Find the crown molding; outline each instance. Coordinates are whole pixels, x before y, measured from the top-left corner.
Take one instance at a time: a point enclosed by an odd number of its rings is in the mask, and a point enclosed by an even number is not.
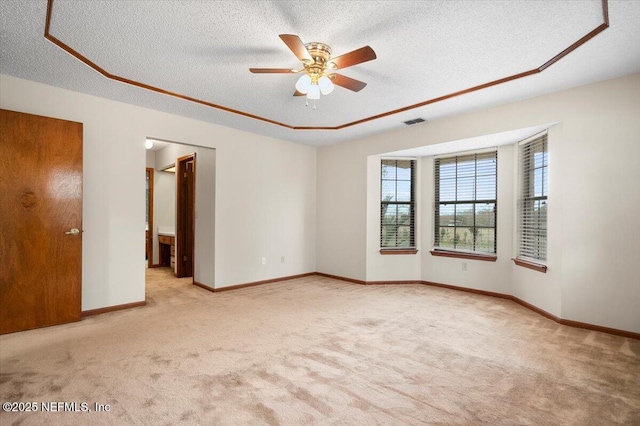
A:
[[[537,74],[542,72],[609,27],[608,0],[601,0],[602,5],[603,23],[543,64],[536,68],[506,77],[414,104],[336,126],[295,126],[250,113],[234,109],[193,97],[184,95],[113,74],[109,72],[51,34],[50,29],[53,12],[54,0],[48,0],[44,34],[45,38],[69,54],[107,78],[119,82],[158,93],[234,114],[259,121],[293,130],[339,130],[372,121],[460,96]]]

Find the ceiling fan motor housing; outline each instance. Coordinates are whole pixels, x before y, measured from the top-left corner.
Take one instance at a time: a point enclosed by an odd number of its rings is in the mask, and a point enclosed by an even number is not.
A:
[[[332,51],[330,47],[326,44],[318,42],[311,42],[304,45],[313,59],[313,62],[309,64],[305,63],[305,67],[308,73],[311,77],[315,84],[327,68],[336,68],[330,66],[329,61]]]

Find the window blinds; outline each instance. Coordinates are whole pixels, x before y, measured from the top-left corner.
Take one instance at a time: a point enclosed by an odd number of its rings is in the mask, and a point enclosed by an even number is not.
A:
[[[382,159],[381,164],[381,202],[380,221],[381,225],[380,248],[415,248],[415,173],[416,161],[404,159]]]
[[[517,236],[518,256],[535,260],[545,261],[547,253],[547,206],[548,184],[548,163],[547,134],[523,144],[519,147],[520,163],[520,174],[519,178],[520,194],[518,202],[518,231]]]
[[[434,244],[436,248],[447,250],[458,250],[485,253],[496,253],[496,224],[497,176],[497,151],[492,151],[435,159],[435,215]]]

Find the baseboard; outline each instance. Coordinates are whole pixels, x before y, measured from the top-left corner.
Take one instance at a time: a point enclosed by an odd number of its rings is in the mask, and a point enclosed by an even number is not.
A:
[[[216,292],[235,290],[244,288],[249,287],[271,283],[289,280],[311,276],[318,274],[314,272],[309,272],[311,273],[307,273],[277,278],[259,281],[235,285],[212,289],[209,287],[206,289]]]
[[[194,280],[193,283],[193,285],[197,286],[211,292],[214,292],[215,290],[214,288],[204,284],[198,282]]]
[[[367,283],[368,282],[364,281],[333,275],[319,272],[316,272],[315,275],[340,280],[362,285],[366,285]]]
[[[559,320],[560,324],[572,327],[581,328],[589,330],[602,332],[637,340],[640,340],[640,333],[636,333],[624,330],[617,329],[585,323],[582,322],[564,319]]]
[[[500,298],[510,300],[520,305],[561,325],[579,328],[606,333],[637,340],[640,340],[640,333],[633,332],[565,319],[561,318],[538,307],[522,300],[512,295],[464,287],[450,285],[425,281],[365,281],[317,272],[316,275],[353,283],[363,285],[369,285],[374,284],[378,285],[389,284],[419,284],[449,289],[487,296]]]
[[[399,284],[397,285],[404,284],[422,284],[422,282],[418,280],[419,281],[413,280],[399,280],[397,281],[368,281],[364,283],[367,285],[390,285]]]
[[[420,281],[421,284],[431,286],[449,289],[454,290],[463,291],[469,293],[477,294],[487,296],[500,298],[512,300],[512,296],[507,294],[477,289],[464,287],[460,287],[451,285],[432,282],[426,281]]]
[[[554,321],[562,325],[578,328],[601,332],[637,340],[640,340],[640,333],[633,332],[602,326],[561,318],[537,307],[514,296],[510,297],[514,302]]]
[[[81,313],[82,318],[95,315],[102,314],[115,311],[132,308],[144,306],[146,305],[146,301],[139,301],[141,302],[136,302],[125,304],[117,305],[101,308],[83,311]]]
[[[564,325],[562,318],[559,317],[546,311],[519,298],[515,296],[509,296],[509,299],[522,306],[537,313],[538,314],[543,316],[556,322]]]

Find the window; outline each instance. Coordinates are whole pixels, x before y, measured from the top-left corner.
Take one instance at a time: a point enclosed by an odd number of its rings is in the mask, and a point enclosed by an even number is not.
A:
[[[435,246],[436,250],[459,251],[483,254],[496,254],[496,216],[497,184],[497,151],[435,159]]]
[[[416,161],[405,159],[382,159],[381,164],[381,224],[380,245],[382,249],[415,249],[415,175]]]
[[[548,166],[547,135],[545,135],[519,145],[519,152],[520,173],[519,182],[520,194],[518,202],[518,217],[517,221],[518,227],[517,255],[526,259],[545,261],[547,248],[547,218]]]

